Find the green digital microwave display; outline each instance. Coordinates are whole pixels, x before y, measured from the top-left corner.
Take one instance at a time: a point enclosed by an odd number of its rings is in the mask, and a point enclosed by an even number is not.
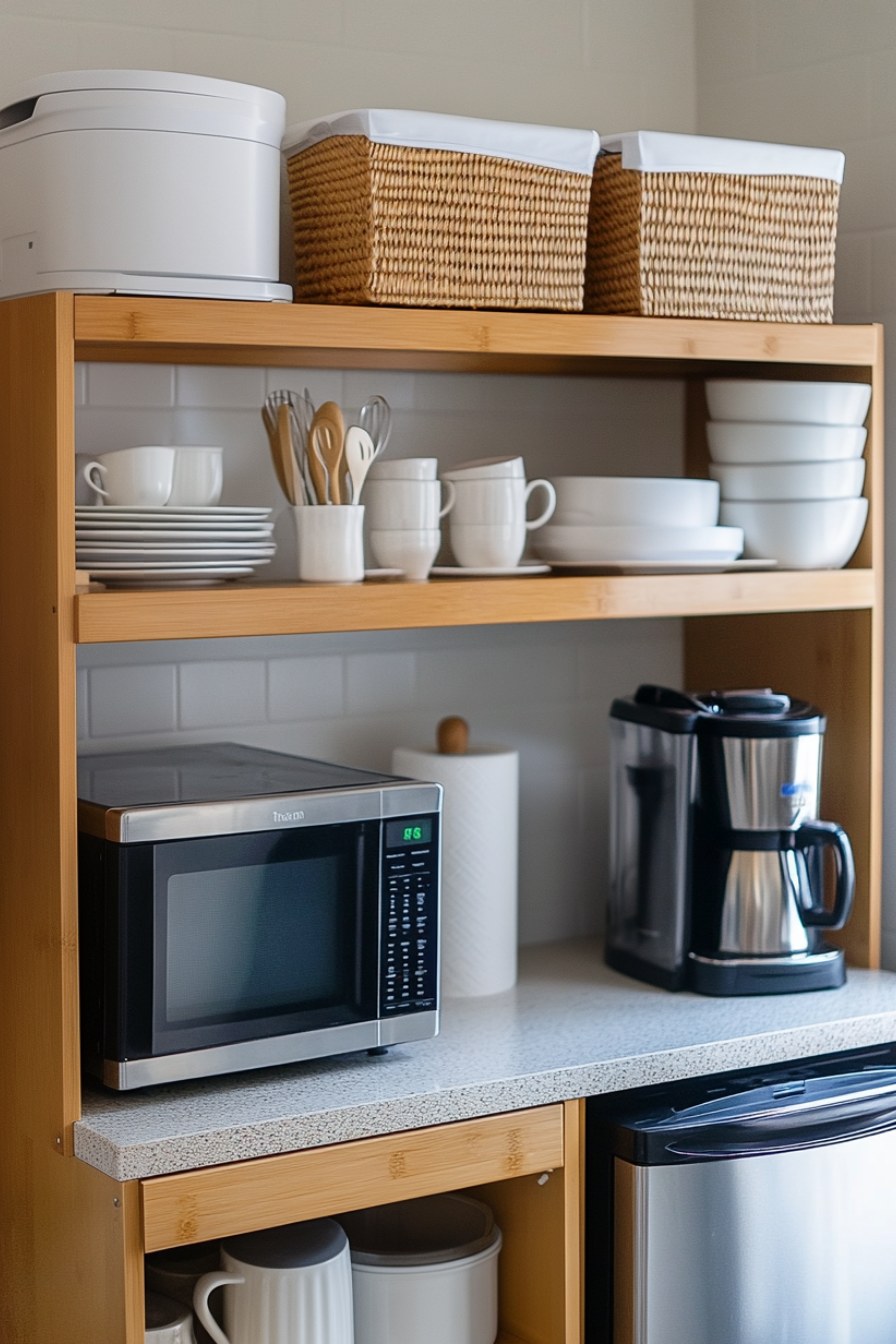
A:
[[[432,838],[432,818],[415,818],[389,822],[386,827],[386,847],[406,846],[430,843]]]

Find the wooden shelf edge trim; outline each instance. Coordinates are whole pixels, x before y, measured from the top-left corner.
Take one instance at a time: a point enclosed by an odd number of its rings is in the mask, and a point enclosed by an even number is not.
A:
[[[75,594],[75,639],[79,644],[395,629],[519,623],[690,616],[872,608],[876,593],[874,571],[862,569],[717,574],[593,577],[552,576],[504,579],[438,580],[422,585],[383,583],[352,585],[243,584],[211,589],[85,592]]]
[[[639,358],[871,366],[879,348],[880,330],[874,324],[850,325],[764,323],[721,320],[467,310],[406,309],[119,296],[80,295],[75,298],[76,357],[101,355],[103,347],[201,346],[224,352],[248,348],[348,351],[436,352],[490,355]]]
[[[149,1251],[415,1197],[520,1177],[564,1167],[564,1117],[562,1104],[551,1105],[375,1137],[148,1179],[141,1181],[145,1251]]]

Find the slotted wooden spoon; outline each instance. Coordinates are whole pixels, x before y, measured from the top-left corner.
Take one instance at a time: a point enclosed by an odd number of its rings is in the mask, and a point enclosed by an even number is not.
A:
[[[324,402],[315,414],[310,429],[310,462],[315,488],[319,501],[337,505],[345,502],[343,483],[345,428],[341,410],[335,402]],[[319,483],[319,475],[323,478]]]

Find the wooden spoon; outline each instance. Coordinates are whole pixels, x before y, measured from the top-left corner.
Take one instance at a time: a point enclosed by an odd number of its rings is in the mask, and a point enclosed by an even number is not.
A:
[[[345,502],[343,484],[345,426],[340,408],[333,402],[325,402],[315,414],[310,430],[311,465],[315,488],[320,501],[338,505]],[[319,486],[318,476],[325,478]]]

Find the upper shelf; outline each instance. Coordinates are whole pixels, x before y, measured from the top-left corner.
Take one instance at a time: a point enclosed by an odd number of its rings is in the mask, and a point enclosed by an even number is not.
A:
[[[595,372],[609,366],[617,373],[679,374],[734,361],[744,365],[795,364],[868,368],[876,361],[882,329],[873,325],[813,325],[532,313],[377,308],[87,295],[74,297],[76,358],[99,361],[170,362],[359,367],[485,371]]]

